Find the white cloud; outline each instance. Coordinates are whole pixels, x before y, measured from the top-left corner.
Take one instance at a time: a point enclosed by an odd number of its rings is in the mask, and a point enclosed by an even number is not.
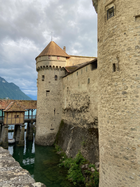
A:
[[[1,61],[0,62],[1,72],[0,76],[5,78],[8,81],[14,82],[16,84],[23,90],[27,93],[34,94],[36,93],[36,78],[37,76],[35,64],[35,58],[45,47],[49,43],[51,39],[51,31],[53,34],[53,40],[62,48],[66,45],[68,54],[76,55],[97,56],[97,17],[94,9],[91,0],[47,0],[48,1],[40,0],[0,0],[0,13],[1,11],[0,20],[0,57]]]

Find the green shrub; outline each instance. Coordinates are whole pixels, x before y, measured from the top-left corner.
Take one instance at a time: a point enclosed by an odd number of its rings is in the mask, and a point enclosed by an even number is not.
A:
[[[93,173],[89,170],[84,170],[84,175],[88,176],[89,180],[87,181],[86,181],[81,169],[81,165],[87,164],[88,162],[82,155],[79,151],[75,158],[68,158],[64,152],[62,152],[61,155],[62,156],[61,161],[59,165],[59,167],[66,167],[64,168],[68,169],[67,179],[71,181],[74,185],[82,187],[82,186],[91,187],[98,187],[99,183],[99,174],[96,169],[94,164],[89,164],[89,168],[93,167],[95,170],[95,172]],[[57,151],[61,151],[60,147],[59,146],[55,144],[55,147]]]

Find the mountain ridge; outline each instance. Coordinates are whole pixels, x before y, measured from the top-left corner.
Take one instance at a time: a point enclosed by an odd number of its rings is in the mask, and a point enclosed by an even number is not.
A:
[[[22,92],[18,86],[12,82],[8,83],[4,78],[0,77],[0,98],[2,99],[7,98],[17,100],[32,100],[31,98],[27,96],[24,92]]]

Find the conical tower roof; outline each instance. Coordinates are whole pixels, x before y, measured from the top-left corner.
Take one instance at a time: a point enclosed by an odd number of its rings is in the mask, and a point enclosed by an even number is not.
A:
[[[57,56],[64,57],[68,58],[69,56],[66,52],[59,47],[54,41],[51,41],[46,47],[36,58],[43,56]]]

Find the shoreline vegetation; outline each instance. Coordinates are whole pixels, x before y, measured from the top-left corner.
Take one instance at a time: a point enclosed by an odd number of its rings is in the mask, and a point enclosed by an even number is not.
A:
[[[82,155],[80,151],[79,151],[75,157],[76,158],[68,158],[64,152],[62,150],[56,143],[55,146],[56,153],[60,155],[61,157],[60,162],[58,166],[61,167],[63,167],[67,169],[67,179],[75,185],[75,186],[80,187],[98,187],[99,185],[99,174],[98,170],[99,164],[95,166],[95,165],[88,162]]]

